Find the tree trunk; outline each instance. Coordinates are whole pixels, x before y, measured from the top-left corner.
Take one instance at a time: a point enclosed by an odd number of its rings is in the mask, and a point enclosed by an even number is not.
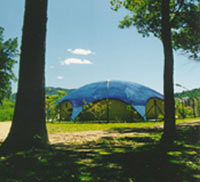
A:
[[[25,5],[25,10],[23,30],[21,51],[20,62],[19,81],[18,86],[18,91],[16,99],[16,104],[15,108],[13,121],[10,132],[3,144],[1,150],[6,151],[16,151],[26,149],[33,147],[45,147],[48,143],[48,138],[45,121],[45,72],[45,44],[46,34],[47,12],[47,0],[26,0]]]
[[[167,140],[168,141],[173,141],[176,133],[175,114],[174,92],[173,74],[174,68],[173,51],[172,46],[171,35],[170,16],[169,18],[170,13],[169,6],[169,0],[162,0],[162,39],[164,54],[164,93],[165,109],[164,130],[163,139]]]

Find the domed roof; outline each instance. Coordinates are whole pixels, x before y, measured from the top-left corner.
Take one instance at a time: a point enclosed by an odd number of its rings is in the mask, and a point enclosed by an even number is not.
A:
[[[74,119],[82,110],[82,106],[85,104],[95,102],[99,100],[108,98],[113,99],[118,99],[126,103],[131,105],[139,112],[141,116],[145,116],[145,106],[147,101],[151,98],[158,98],[163,99],[163,95],[162,95],[156,91],[147,87],[137,83],[125,81],[101,81],[103,82],[98,82],[90,84],[88,84],[80,88],[73,91],[62,98],[57,102],[60,103],[64,101],[69,101],[71,102],[73,106],[72,119]]]

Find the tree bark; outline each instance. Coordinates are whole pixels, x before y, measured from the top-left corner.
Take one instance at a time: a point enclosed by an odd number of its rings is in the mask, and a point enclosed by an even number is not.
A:
[[[170,17],[169,0],[162,0],[162,33],[162,39],[164,54],[164,93],[165,109],[164,130],[163,139],[167,140],[168,141],[173,141],[176,133],[175,114],[174,92],[174,85],[173,78],[174,66],[173,51],[172,47],[171,34]]]
[[[18,87],[18,91],[16,99],[16,103],[12,125],[8,136],[4,142],[2,146],[2,151],[16,151],[26,149],[33,147],[45,147],[48,143],[48,138],[45,120],[45,44],[46,34],[47,12],[47,0],[25,0],[25,10],[23,30],[21,51],[20,62],[20,66]]]

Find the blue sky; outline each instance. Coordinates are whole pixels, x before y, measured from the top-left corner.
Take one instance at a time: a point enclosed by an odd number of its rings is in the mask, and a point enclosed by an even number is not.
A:
[[[116,12],[112,11],[108,0],[49,0],[48,9],[47,39],[46,44],[46,86],[50,86],[68,88],[77,88],[88,83],[105,80],[125,80],[139,83],[152,88],[163,93],[163,53],[161,41],[153,37],[147,38],[143,38],[134,27],[127,29],[119,29],[118,26],[120,20],[124,17],[127,12],[123,10]],[[24,6],[24,0],[2,0],[0,3],[0,26],[5,27],[4,39],[18,37],[20,49],[23,22]],[[200,63],[189,60],[184,56],[179,53],[175,53],[175,69],[174,77],[175,83],[179,83],[189,89],[198,88],[200,87],[199,75],[200,71]],[[17,92],[17,83],[12,83],[13,92]],[[13,68],[17,76],[19,63]],[[181,88],[175,87],[176,93],[184,90]]]

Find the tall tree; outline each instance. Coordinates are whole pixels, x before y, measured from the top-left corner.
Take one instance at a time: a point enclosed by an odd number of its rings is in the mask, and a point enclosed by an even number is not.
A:
[[[125,16],[123,20],[120,22],[119,27],[122,28],[133,26],[136,26],[138,32],[144,36],[148,36],[152,34],[161,40],[163,46],[164,56],[164,86],[165,108],[165,112],[164,133],[163,138],[169,141],[173,141],[176,132],[175,117],[174,94],[174,87],[173,78],[174,66],[173,50],[179,50],[184,53],[187,53],[190,59],[191,58],[199,61],[200,55],[200,0],[110,0],[111,6],[116,12],[119,8],[123,7],[129,11],[129,14]]]
[[[45,42],[46,34],[47,12],[47,0],[25,0],[25,10],[23,30],[20,63],[18,90],[16,100],[16,105],[12,124],[11,129],[8,136],[4,142],[1,150],[6,151],[13,151],[20,150],[32,147],[43,147],[47,145],[48,139],[45,121],[45,79],[44,75],[45,65]]]
[[[170,8],[169,6],[170,0],[162,0],[161,11],[161,38],[163,46],[164,54],[164,92],[165,112],[164,133],[163,137],[166,141],[166,139],[170,141],[174,139],[176,132],[175,115],[175,111],[174,90],[173,74],[174,70],[174,61],[171,36],[170,14]]]
[[[4,41],[3,34],[4,30],[1,26],[0,28],[0,104],[2,104],[2,100],[6,98],[9,98],[11,94],[11,80],[16,81],[16,78],[14,73],[12,69],[13,69],[14,64],[18,62],[15,59],[18,54],[17,45],[17,38],[11,39]]]

